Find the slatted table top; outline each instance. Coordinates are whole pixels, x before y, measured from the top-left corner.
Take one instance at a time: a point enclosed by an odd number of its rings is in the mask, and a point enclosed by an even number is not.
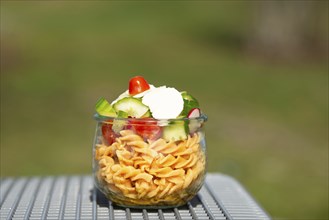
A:
[[[40,177],[2,178],[0,184],[0,219],[83,219],[87,220],[96,219],[101,219],[162,220],[188,220],[192,219],[207,220],[211,219],[222,220],[236,219],[247,220],[270,219],[266,212],[262,209],[240,184],[234,178],[221,174],[207,174],[205,184],[196,196],[189,202],[185,205],[177,208],[169,209],[135,209],[119,207],[106,199],[93,185],[93,180],[91,176],[58,176]]]

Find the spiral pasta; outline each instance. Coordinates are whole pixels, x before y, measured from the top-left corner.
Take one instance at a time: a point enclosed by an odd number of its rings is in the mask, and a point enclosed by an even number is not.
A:
[[[115,197],[119,201],[123,201],[127,202],[127,198],[131,204],[146,205],[164,203],[175,203],[188,195],[190,190],[196,187],[201,187],[191,183],[203,178],[203,173],[205,170],[205,156],[200,144],[200,134],[196,133],[184,140],[172,142],[167,142],[161,138],[154,141],[149,141],[145,142],[142,137],[129,130],[121,130],[120,135],[112,145],[108,146],[101,144],[96,145],[95,156],[95,160],[98,161],[98,168],[97,178],[103,185],[109,193],[115,193]]]

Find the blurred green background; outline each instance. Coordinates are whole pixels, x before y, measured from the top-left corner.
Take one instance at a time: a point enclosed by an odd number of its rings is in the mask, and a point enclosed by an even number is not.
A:
[[[207,124],[208,171],[225,173],[234,177],[243,184],[272,217],[283,219],[328,219],[328,1],[264,1],[189,1],[140,2],[96,1],[1,1],[1,176],[80,174],[91,174],[92,146],[95,124],[93,118],[94,104],[101,95],[112,101],[127,88],[129,78],[135,75],[143,75],[151,84],[171,86],[188,91],[200,101],[202,109],[209,117]]]

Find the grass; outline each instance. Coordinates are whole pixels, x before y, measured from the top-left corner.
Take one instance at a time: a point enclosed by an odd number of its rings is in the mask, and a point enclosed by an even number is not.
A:
[[[1,75],[1,176],[79,174],[91,173],[91,154],[95,123],[92,117],[96,100],[102,95],[111,100],[117,97],[126,87],[130,77],[141,73],[151,84],[171,86],[188,91],[199,99],[202,109],[209,117],[207,124],[208,171],[225,173],[234,177],[244,185],[272,217],[292,219],[328,219],[328,67],[326,62],[314,61],[299,63],[268,63],[248,57],[237,47],[246,37],[252,11],[249,6],[239,2],[209,2],[205,3],[195,2],[191,4],[167,2],[101,2],[93,3],[85,1],[83,3],[67,2],[3,2],[1,9],[2,70]]]

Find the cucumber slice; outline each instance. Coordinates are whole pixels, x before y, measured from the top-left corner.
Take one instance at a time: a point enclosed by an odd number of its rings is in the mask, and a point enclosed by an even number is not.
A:
[[[113,106],[114,110],[118,111],[116,112],[122,111],[127,113],[128,115],[129,116],[137,118],[141,118],[149,109],[146,105],[143,104],[141,100],[136,98],[130,97],[126,97],[116,102]]]
[[[195,98],[189,94],[185,91],[181,92],[181,93],[184,103],[184,107],[180,115],[185,117],[189,115],[187,114],[194,108],[199,108],[199,104],[196,98]]]
[[[128,113],[123,111],[119,110],[117,114],[117,117],[120,118],[128,118]]]
[[[117,116],[116,112],[112,107],[108,101],[104,98],[100,98],[97,102],[95,107],[96,111],[99,115],[111,117],[115,117]]]
[[[140,118],[147,118],[152,117],[150,110],[149,110]]]
[[[112,130],[117,134],[119,134],[120,131],[123,130],[127,123],[127,121],[126,120],[118,119],[114,119],[113,122]],[[118,115],[117,117],[120,118],[128,118],[128,114],[125,112],[119,110]]]
[[[174,122],[164,127],[163,132],[163,138],[167,141],[176,141],[183,140],[187,139],[187,132],[188,134],[187,127],[185,121],[180,121],[178,122]]]

